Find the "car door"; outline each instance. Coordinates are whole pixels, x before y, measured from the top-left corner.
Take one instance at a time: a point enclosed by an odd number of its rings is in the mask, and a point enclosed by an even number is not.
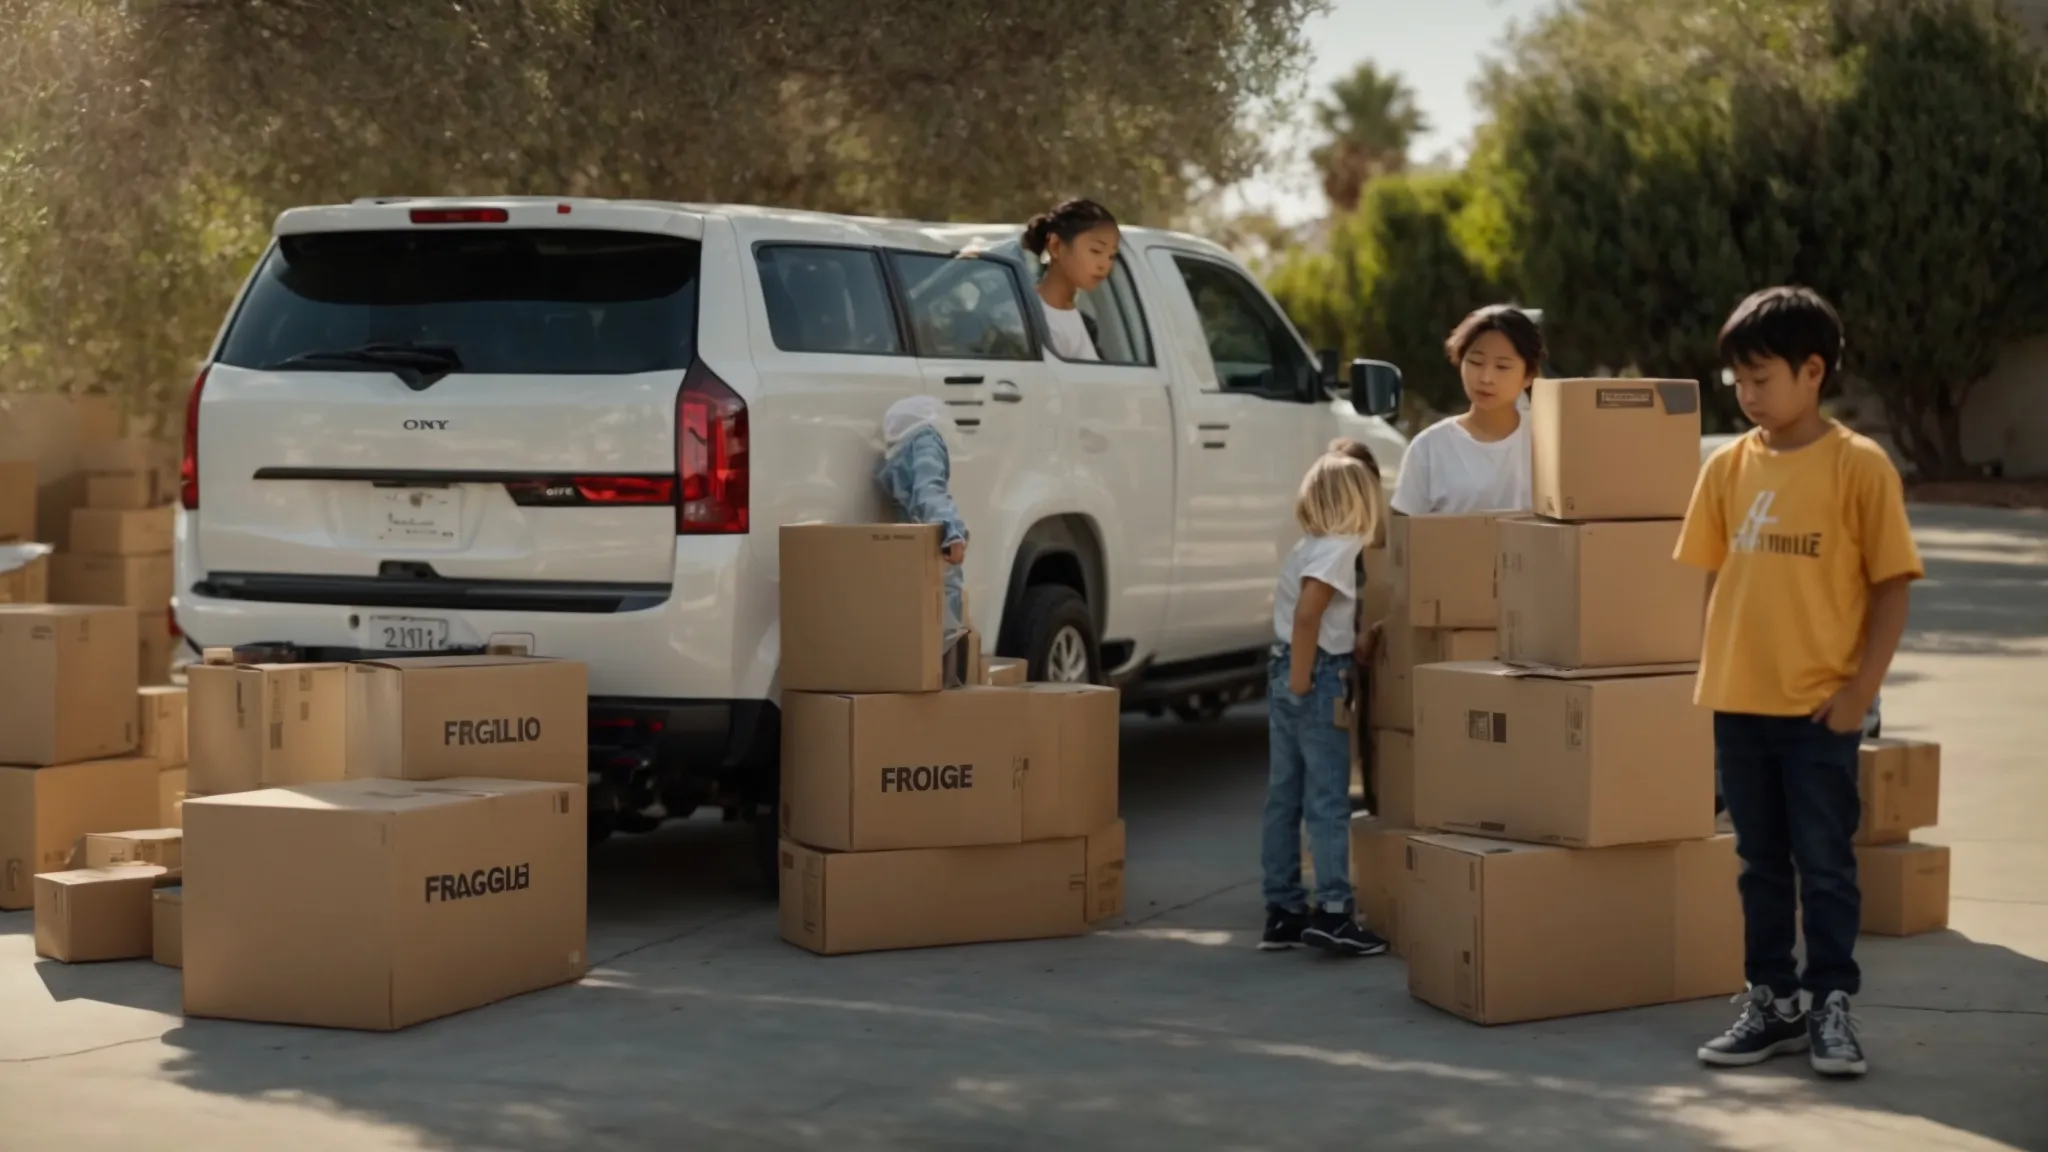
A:
[[[927,394],[946,402],[961,432],[952,459],[951,487],[972,537],[965,572],[972,618],[991,639],[999,628],[1010,561],[1026,528],[1031,471],[1055,459],[1061,450],[1058,388],[1025,310],[1026,298],[1015,268],[1001,259],[894,250],[886,255]]]

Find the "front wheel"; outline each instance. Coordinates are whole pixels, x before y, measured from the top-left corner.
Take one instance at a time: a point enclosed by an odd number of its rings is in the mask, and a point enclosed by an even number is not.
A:
[[[1020,654],[1027,660],[1030,680],[1059,683],[1101,683],[1099,644],[1092,615],[1085,600],[1071,588],[1061,585],[1039,585],[1027,589],[1017,610],[1010,643],[1003,650]]]

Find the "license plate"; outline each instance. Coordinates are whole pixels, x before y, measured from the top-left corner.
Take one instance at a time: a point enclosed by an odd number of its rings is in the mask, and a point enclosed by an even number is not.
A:
[[[411,617],[369,616],[364,623],[366,647],[381,651],[424,652],[439,651],[447,646],[448,621],[439,619]]]
[[[451,488],[378,489],[380,499],[375,536],[379,542],[414,548],[452,548],[458,545],[462,506],[460,489]]]

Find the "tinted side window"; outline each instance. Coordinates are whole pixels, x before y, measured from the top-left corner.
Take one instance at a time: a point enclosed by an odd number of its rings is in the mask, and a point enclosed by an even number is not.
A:
[[[869,249],[774,245],[759,248],[756,256],[774,343],[782,351],[822,353],[886,355],[903,353],[902,341],[878,254]]]
[[[1174,258],[1194,302],[1221,386],[1226,390],[1288,396],[1309,367],[1307,358],[1283,320],[1242,276],[1220,263],[1178,255]]]
[[[220,360],[235,367],[260,368],[314,352],[343,352],[377,343],[453,349],[467,373],[599,375],[686,370],[694,355],[700,247],[696,241],[654,234],[584,229],[455,228],[305,234],[282,237],[265,258],[222,344]]]
[[[902,288],[917,354],[927,358],[1028,360],[1036,357],[1018,283],[1008,266],[995,260],[939,256],[911,253],[889,254]]]

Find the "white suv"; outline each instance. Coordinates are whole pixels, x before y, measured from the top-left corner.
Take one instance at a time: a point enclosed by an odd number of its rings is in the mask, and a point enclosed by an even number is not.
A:
[[[202,646],[288,644],[307,660],[507,645],[590,665],[594,830],[637,829],[711,803],[738,817],[773,803],[778,732],[778,524],[889,518],[875,481],[881,414],[894,399],[921,392],[944,398],[962,429],[953,486],[974,538],[966,566],[971,610],[1000,653],[1029,657],[1034,676],[1120,683],[1130,705],[1200,714],[1262,685],[1275,571],[1295,535],[1290,501],[1306,464],[1338,434],[1363,440],[1391,479],[1406,441],[1344,398],[1333,355],[1312,353],[1270,298],[1221,248],[1189,236],[1127,228],[1113,279],[1084,302],[1103,361],[1068,363],[1051,355],[1014,226],[938,226],[735,207],[518,198],[459,201],[396,199],[289,211],[223,328],[188,405],[174,611],[191,656]],[[1382,413],[1398,398],[1398,372],[1362,361],[1351,372]]]

